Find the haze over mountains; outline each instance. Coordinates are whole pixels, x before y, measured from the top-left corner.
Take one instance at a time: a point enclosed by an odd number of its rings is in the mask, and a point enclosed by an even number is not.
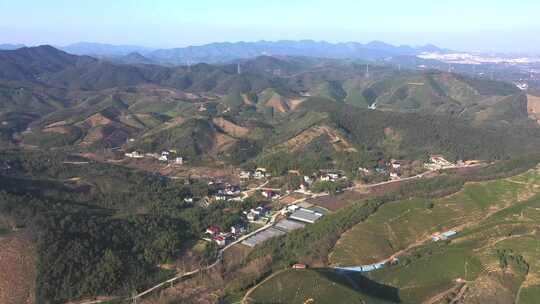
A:
[[[304,40],[298,41],[285,40],[281,41],[235,42],[212,43],[206,45],[167,49],[154,49],[140,46],[126,45],[118,45],[84,42],[73,44],[58,48],[73,55],[87,55],[118,60],[120,62],[133,62],[133,57],[139,57],[135,62],[144,63],[153,63],[169,65],[182,65],[202,62],[209,63],[221,63],[239,59],[251,58],[263,55],[274,55],[303,56],[342,59],[354,59],[375,60],[393,56],[416,55],[426,52],[439,52],[443,53],[449,51],[432,45],[427,45],[419,47],[413,47],[405,45],[397,46],[378,41],[374,41],[366,44],[356,42],[332,43],[321,41]],[[15,49],[23,45],[0,45],[0,49]]]

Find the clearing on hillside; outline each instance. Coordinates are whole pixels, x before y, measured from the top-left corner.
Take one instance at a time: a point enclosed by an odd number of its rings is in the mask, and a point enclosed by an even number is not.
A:
[[[231,122],[221,117],[217,118],[215,118],[212,120],[214,124],[220,128],[226,133],[229,135],[237,138],[246,136],[249,131],[249,129],[242,127]]]
[[[540,114],[540,97],[535,96],[531,95],[527,95],[527,99],[528,103],[527,105],[528,113],[531,114]]]
[[[7,304],[30,304],[35,303],[34,292],[35,294],[36,266],[35,249],[28,235],[23,232],[18,232],[3,236],[0,235],[0,303]]]
[[[531,95],[527,95],[527,111],[529,115],[537,119],[537,120],[540,124],[540,97],[535,96]]]
[[[330,142],[335,151],[340,151],[355,152],[356,150],[349,142],[334,129],[325,125],[315,126],[307,129],[303,131],[299,134],[290,139],[283,143],[275,147],[276,150],[285,150],[291,152],[300,150],[320,136],[326,135],[330,140]]]

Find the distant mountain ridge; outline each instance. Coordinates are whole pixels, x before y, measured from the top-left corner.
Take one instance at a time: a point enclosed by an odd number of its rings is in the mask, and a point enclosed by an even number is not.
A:
[[[64,51],[76,55],[83,55],[113,57],[126,56],[132,53],[138,53],[143,55],[148,53],[154,50],[154,49],[148,47],[132,45],[116,45],[99,43],[87,42],[80,42],[61,47],[58,48]]]
[[[184,48],[178,48],[163,50],[156,50],[145,55],[147,57],[161,63],[177,65],[192,62],[220,63],[240,59],[252,58],[263,55],[271,55],[302,56],[341,59],[358,59],[371,60],[382,59],[388,57],[404,55],[416,55],[425,51],[426,49],[433,50],[434,46],[421,47],[417,48],[409,46],[394,46],[383,42],[375,41],[365,44],[355,42],[333,43],[322,41],[305,40],[297,41],[283,40],[281,41],[270,41],[223,43],[215,43],[199,46],[192,46]],[[441,52],[446,52],[443,49],[435,48]]]
[[[0,44],[0,50],[13,50],[18,49],[26,46],[22,44]]]
[[[56,48],[74,55],[85,55],[108,60],[116,63],[133,64],[188,65],[199,63],[206,63],[213,64],[253,58],[266,55],[277,56],[299,56],[323,58],[341,59],[379,60],[391,57],[402,56],[415,56],[425,52],[449,53],[450,50],[440,48],[431,44],[415,47],[404,45],[397,46],[379,41],[374,41],[364,44],[356,42],[348,42],[332,43],[324,41],[304,40],[295,41],[291,40],[281,40],[279,41],[234,42],[213,43],[197,46],[191,46],[178,48],[160,49],[134,45],[118,45],[88,42],[80,42]],[[0,50],[12,50],[25,47],[21,44],[0,44]]]
[[[205,45],[166,49],[155,49],[139,46],[105,44],[84,42],[72,44],[59,49],[75,55],[87,55],[108,58],[116,62],[132,62],[134,53],[141,54],[136,62],[153,63],[167,65],[183,65],[199,63],[222,63],[242,59],[248,59],[264,55],[299,56],[315,57],[339,59],[357,59],[372,60],[383,59],[388,57],[408,55],[412,56],[427,52],[437,52],[444,53],[449,51],[430,44],[419,47],[414,47],[406,45],[395,46],[381,41],[373,41],[365,44],[354,42],[331,43],[323,41],[305,40],[296,41],[288,40],[278,41],[234,42],[209,43]],[[132,58],[123,58],[128,56]]]

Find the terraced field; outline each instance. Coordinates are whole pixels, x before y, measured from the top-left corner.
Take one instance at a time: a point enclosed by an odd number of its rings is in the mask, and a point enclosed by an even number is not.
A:
[[[354,275],[348,276],[329,270],[322,269],[314,270],[309,270],[288,270],[277,274],[266,281],[261,285],[253,290],[245,299],[247,303],[288,303],[292,304],[317,303],[346,303],[350,304],[361,303],[372,303],[376,304],[389,303],[394,303],[397,295],[396,290],[375,284],[364,278]]]
[[[540,169],[536,168],[521,175],[506,179],[479,183],[467,183],[463,190],[451,196],[440,199],[414,199],[393,202],[385,205],[374,215],[364,222],[360,223],[341,237],[330,257],[331,264],[343,266],[350,266],[375,263],[388,257],[401,250],[405,249],[411,245],[421,243],[429,239],[433,233],[453,229],[462,230],[488,217],[497,211],[525,200],[540,192]]]
[[[356,265],[367,264],[382,260],[397,252],[401,252],[399,265],[371,273],[367,276],[376,282],[399,289],[400,299],[405,303],[444,303],[461,300],[465,303],[538,303],[540,296],[540,240],[538,230],[540,226],[540,170],[536,168],[518,176],[495,181],[466,184],[463,190],[449,197],[433,200],[415,199],[390,203],[383,206],[378,212],[343,235],[330,257],[330,262],[339,265]],[[433,233],[451,229],[457,230],[459,235],[448,241],[432,242],[429,236]]]

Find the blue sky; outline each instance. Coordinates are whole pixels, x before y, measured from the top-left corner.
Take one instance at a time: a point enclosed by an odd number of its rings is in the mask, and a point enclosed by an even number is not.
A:
[[[135,44],[156,47],[176,47],[222,41],[245,41],[291,39],[305,39],[368,42],[372,40],[380,40],[395,44],[407,44],[416,45],[431,43],[450,48],[468,50],[525,52],[540,51],[540,20],[537,16],[540,11],[540,1],[526,0],[513,1],[499,0],[456,0],[448,1],[426,0],[392,1],[330,0],[178,0],[174,1],[98,0],[0,0],[0,43],[48,44],[63,45],[80,41],[88,41],[118,44]]]

